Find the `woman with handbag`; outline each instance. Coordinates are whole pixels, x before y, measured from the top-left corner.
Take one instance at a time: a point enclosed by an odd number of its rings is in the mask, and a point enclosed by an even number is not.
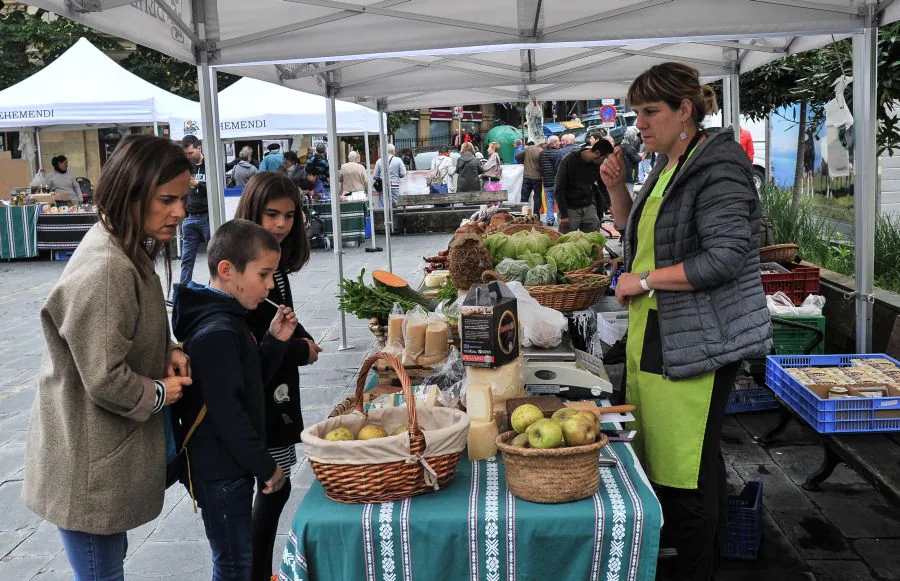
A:
[[[155,271],[155,259],[162,252],[167,274],[170,279],[169,244],[185,214],[185,200],[190,187],[192,166],[181,147],[167,139],[144,135],[124,138],[105,165],[94,197],[100,219],[85,235],[42,308],[41,321],[46,343],[36,397],[31,414],[26,445],[23,501],[32,511],[57,526],[77,581],[124,580],[123,565],[127,547],[126,532],[155,519],[162,510],[165,489],[167,452],[163,407],[180,400],[183,387],[191,384],[188,358],[171,342],[161,282]]]
[[[623,234],[626,271],[619,277],[615,296],[629,309],[626,354],[626,401],[638,407],[634,414],[638,436],[634,443],[650,480],[654,483],[664,516],[661,546],[677,548],[672,579],[712,581],[727,513],[725,468],[720,449],[720,435],[728,398],[741,360],[768,354],[773,346],[770,319],[759,275],[759,234],[761,210],[748,158],[736,141],[732,129],[704,130],[699,124],[714,103],[712,88],[700,86],[698,71],[679,62],[656,65],[637,77],[628,90],[628,102],[638,115],[636,124],[648,149],[661,157],[634,202],[628,192],[625,160],[621,147],[605,159],[599,172],[610,193],[616,226]]]
[[[502,189],[501,179],[502,177],[502,161],[499,154],[500,144],[497,142],[491,142],[488,146],[488,152],[489,156],[487,161],[484,166],[484,170],[481,177],[484,181],[484,191],[497,191]]]
[[[464,141],[461,147],[461,154],[456,163],[456,172],[458,176],[457,183],[457,192],[476,192],[481,191],[480,177],[484,170],[481,162],[475,155],[474,147],[470,141]]]

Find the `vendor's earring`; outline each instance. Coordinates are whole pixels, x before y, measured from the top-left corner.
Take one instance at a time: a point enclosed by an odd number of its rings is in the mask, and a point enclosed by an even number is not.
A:
[[[685,141],[687,137],[687,135],[685,129],[685,123],[683,120],[682,125],[682,130],[680,134],[679,133],[679,137],[681,141]]]

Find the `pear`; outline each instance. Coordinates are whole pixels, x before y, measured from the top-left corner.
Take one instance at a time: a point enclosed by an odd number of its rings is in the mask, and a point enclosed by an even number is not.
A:
[[[328,441],[349,441],[354,439],[352,432],[346,428],[337,428],[330,431],[326,434],[324,439]]]
[[[554,412],[550,419],[561,422],[565,421],[568,418],[577,415],[581,411],[573,408],[564,407]]]
[[[563,421],[561,426],[563,435],[567,446],[583,446],[591,444],[595,442],[596,436],[595,425],[593,420],[577,413]]]
[[[599,434],[601,429],[600,415],[586,410],[580,410],[579,414],[588,419],[594,424],[596,433]]]
[[[387,437],[388,435],[384,428],[376,424],[367,424],[361,428],[357,436],[358,440],[366,440],[378,438]]]
[[[408,432],[409,428],[409,424],[402,424],[398,426],[391,432],[391,434],[389,435],[393,436],[400,435],[406,432]]]
[[[518,447],[527,448],[529,447],[529,438],[528,434],[522,433],[524,434],[519,434],[511,440],[510,445]]]

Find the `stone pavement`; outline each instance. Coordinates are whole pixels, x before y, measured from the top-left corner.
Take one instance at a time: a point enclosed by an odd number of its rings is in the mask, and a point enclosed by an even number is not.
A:
[[[44,261],[0,263],[0,581],[61,581],[73,578],[56,528],[29,511],[20,500],[25,436],[40,365],[43,341],[39,318],[40,307],[63,270],[65,263]],[[347,316],[348,350],[339,351],[340,331],[336,293],[335,260],[332,252],[316,250],[303,270],[290,277],[295,306],[302,323],[324,349],[316,365],[301,369],[303,420],[308,425],[323,420],[336,403],[348,396],[355,387],[356,371],[375,342],[366,322]],[[181,581],[211,578],[210,553],[199,514],[193,514],[191,499],[180,485],[168,489],[162,513],[156,520],[128,533],[129,548],[125,567],[128,580],[162,580]],[[397,237],[392,239],[394,271],[416,285],[421,278],[421,256],[432,255],[447,243],[447,234]],[[313,479],[309,465],[301,461],[292,474],[292,494],[281,519],[274,560],[278,562],[293,515]],[[355,278],[362,266],[368,271],[387,267],[386,253],[364,253],[362,248],[346,248],[344,260],[345,276]],[[204,282],[209,278],[204,256],[199,256],[195,268],[195,279]],[[172,267],[177,279],[179,265],[176,260]]]
[[[764,579],[783,581],[859,581],[900,579],[900,509],[887,504],[875,490],[851,470],[841,465],[818,492],[807,492],[798,486],[822,459],[817,434],[795,422],[768,448],[754,441],[778,420],[769,412],[727,417],[723,431],[723,450],[726,457],[729,485],[736,491],[748,480],[764,480],[764,537],[758,560],[725,562],[718,579],[725,581],[753,581]],[[56,529],[30,512],[20,501],[25,432],[40,365],[42,338],[38,316],[40,306],[65,266],[62,262],[30,261],[0,264],[0,540],[0,581],[54,581],[72,578]],[[296,306],[304,325],[326,349],[315,366],[301,370],[304,421],[308,423],[319,421],[354,388],[355,373],[373,343],[366,321],[347,318],[350,350],[338,351],[339,329],[333,254],[319,250],[304,269],[290,278]],[[210,557],[200,517],[193,513],[190,499],[179,486],[168,491],[161,517],[129,533],[127,579],[184,581],[210,578]],[[394,238],[394,270],[414,283],[418,280],[421,255],[432,254],[446,243],[447,234],[399,237]],[[281,520],[275,557],[278,561],[290,521],[313,477],[307,464],[298,465],[293,474],[293,492]],[[384,253],[365,254],[361,249],[346,249],[345,274],[354,277],[362,266],[369,270],[385,267]],[[195,278],[205,281],[205,265],[199,260]]]

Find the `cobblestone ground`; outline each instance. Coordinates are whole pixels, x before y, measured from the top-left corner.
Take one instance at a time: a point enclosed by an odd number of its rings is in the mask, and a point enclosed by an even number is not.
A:
[[[55,581],[73,578],[55,526],[32,514],[21,502],[25,432],[35,392],[43,342],[39,319],[40,307],[63,270],[65,263],[44,261],[0,263],[0,581]],[[347,316],[348,350],[339,350],[340,326],[336,295],[336,267],[333,253],[318,249],[303,270],[290,277],[296,309],[304,326],[324,348],[316,365],[301,370],[303,417],[307,425],[320,421],[355,387],[355,373],[374,343],[366,322]],[[156,520],[130,532],[126,572],[128,580],[162,580],[181,581],[211,578],[210,553],[199,514],[194,514],[191,500],[180,485],[169,488],[162,513]],[[393,237],[393,271],[417,284],[422,274],[416,271],[423,255],[436,251],[446,244],[447,234]],[[295,510],[313,479],[308,465],[301,461],[292,474],[292,494],[281,519],[274,557],[278,561]],[[362,248],[345,248],[344,266],[347,277],[355,277],[360,269],[386,268],[386,253],[365,253]],[[195,280],[208,280],[204,257],[196,261]],[[179,264],[175,261],[173,271],[177,274]]]
[[[754,441],[778,420],[774,412],[727,417],[723,430],[723,446],[731,489],[738,490],[748,480],[764,481],[763,543],[756,561],[726,561],[718,577],[720,581],[755,581],[766,579],[782,581],[856,581],[900,579],[900,512],[851,469],[841,465],[816,493],[803,490],[799,485],[819,464],[823,455],[819,436],[796,421],[768,448]],[[40,306],[65,266],[62,262],[32,261],[0,264],[0,581],[54,581],[72,578],[56,529],[30,512],[20,501],[25,432],[35,391],[42,346],[38,315]],[[339,327],[333,254],[317,250],[308,266],[290,278],[296,306],[304,325],[325,348],[317,365],[301,370],[304,421],[311,423],[323,419],[334,405],[350,393],[355,373],[374,342],[365,322],[347,318],[349,350],[339,351]],[[209,553],[200,517],[192,512],[191,502],[180,486],[169,489],[163,511],[155,521],[130,532],[126,570],[128,580],[184,580],[209,579],[211,571]],[[403,236],[394,239],[394,271],[415,283],[422,274],[416,272],[422,255],[434,252],[446,243],[447,235]],[[293,470],[293,493],[281,520],[275,558],[279,558],[293,514],[313,479],[308,466],[302,463]],[[345,272],[352,277],[361,269],[383,268],[387,260],[383,253],[368,254],[359,249],[347,249]],[[202,259],[197,263],[196,280],[206,280]]]

